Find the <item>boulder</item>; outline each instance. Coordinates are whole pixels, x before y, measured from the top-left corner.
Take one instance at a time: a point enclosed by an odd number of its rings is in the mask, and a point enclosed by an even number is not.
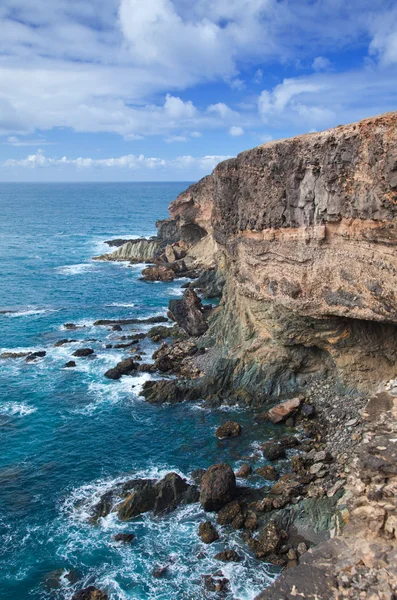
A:
[[[281,534],[274,522],[269,522],[261,530],[257,539],[253,540],[251,544],[258,558],[263,558],[271,554],[276,554],[281,544],[282,538]]]
[[[276,406],[269,410],[268,415],[271,422],[275,424],[280,423],[284,421],[294,413],[300,406],[303,400],[299,398],[293,398]]]
[[[221,439],[237,437],[242,434],[242,428],[240,424],[236,422],[229,421],[217,428],[215,434],[217,438]]]
[[[72,596],[72,600],[108,600],[108,595],[100,590],[92,586],[90,586],[77,592]]]
[[[105,377],[115,380],[120,379],[124,375],[128,375],[132,373],[138,369],[139,365],[131,358],[127,358],[120,362],[114,367],[105,372]]]
[[[237,500],[233,500],[235,501],[230,502],[220,509],[217,516],[217,523],[221,525],[231,525],[235,530],[242,528],[246,517],[246,512],[241,506]]]
[[[195,336],[199,336],[206,332],[208,328],[207,322],[203,313],[203,308],[200,300],[196,293],[192,289],[188,288],[184,293],[182,300],[171,300],[169,304],[169,315],[188,335]]]
[[[190,485],[176,473],[169,473],[161,480],[155,483],[149,480],[143,480],[141,484],[135,484],[133,490],[121,504],[120,503],[117,509],[120,520],[129,520],[145,512],[151,511],[156,515],[162,515],[171,512],[181,504],[189,504],[198,501],[198,492],[196,487]]]
[[[72,353],[73,356],[78,357],[86,357],[92,355],[94,352],[94,350],[90,348],[81,348]]]
[[[272,461],[284,458],[286,457],[285,449],[279,442],[275,442],[269,441],[262,445],[261,447],[264,457],[268,460]]]
[[[237,552],[234,550],[225,550],[221,552],[220,552],[214,556],[214,559],[217,560],[224,562],[239,562],[241,559]]]
[[[76,342],[78,342],[78,340],[72,339],[64,339],[57,341],[54,345],[55,349],[56,347],[60,347],[64,345]]]
[[[214,574],[214,576],[208,575],[202,575],[204,590],[210,592],[226,592],[228,587],[229,581],[227,578],[224,578],[222,573],[218,574]]]
[[[183,388],[179,387],[177,381],[173,380],[159,380],[155,381],[149,380],[144,383],[141,394],[149,404],[177,403],[181,402],[185,399]]]
[[[46,356],[46,352],[44,351],[38,351],[36,352],[31,353],[25,358],[25,362],[30,362],[34,361],[39,358],[42,358]]]
[[[115,534],[113,539],[117,542],[121,542],[130,544],[135,538],[135,534],[131,533],[117,533],[119,534]]]
[[[210,544],[219,539],[219,535],[215,527],[210,521],[206,521],[201,523],[199,527],[199,536],[204,544]]]
[[[72,368],[76,367],[76,362],[74,361],[68,361],[64,366],[64,368]]]
[[[276,470],[274,466],[271,465],[267,465],[256,469],[255,473],[261,477],[267,480],[274,481],[277,479],[278,475]]]
[[[229,465],[223,463],[213,465],[207,470],[202,479],[200,497],[200,503],[206,511],[217,511],[234,498],[236,491],[236,482],[234,473]]]
[[[197,469],[193,471],[192,471],[190,475],[191,480],[195,483],[194,484],[200,487],[201,486],[201,482],[203,477],[206,472],[206,470],[204,469]]]
[[[241,478],[248,478],[252,473],[252,468],[249,464],[245,463],[240,467],[236,473],[236,477]]]
[[[199,351],[197,347],[192,341],[180,341],[170,345],[164,343],[159,349],[154,352],[153,356],[155,367],[161,372],[169,372],[178,373],[185,358],[193,356]]]
[[[175,280],[175,271],[171,268],[167,266],[161,266],[163,265],[158,266],[156,265],[143,269],[142,274],[142,278],[147,281],[163,281],[167,282]]]

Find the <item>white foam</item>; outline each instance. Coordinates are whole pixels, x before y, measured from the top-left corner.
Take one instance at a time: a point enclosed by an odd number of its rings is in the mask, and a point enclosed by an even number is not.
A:
[[[130,308],[134,307],[136,305],[133,303],[121,303],[113,302],[115,303],[106,304],[105,306],[111,307]]]
[[[23,417],[36,412],[37,408],[28,405],[24,403],[14,402],[7,402],[0,405],[0,413],[3,414],[13,416],[19,416]]]
[[[59,274],[66,275],[78,275],[86,273],[86,272],[95,268],[95,264],[93,262],[89,263],[83,263],[71,265],[67,265],[54,268]]]
[[[37,316],[46,314],[54,312],[57,312],[57,309],[42,309],[31,307],[28,308],[14,311],[6,312],[1,315],[11,318],[31,316]]]

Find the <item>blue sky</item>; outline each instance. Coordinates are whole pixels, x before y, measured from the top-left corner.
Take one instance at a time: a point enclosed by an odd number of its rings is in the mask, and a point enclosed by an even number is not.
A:
[[[397,109],[397,1],[370,0],[98,0],[2,0],[0,7],[0,181],[130,181],[196,180],[210,172],[220,160],[267,141],[326,128]]]

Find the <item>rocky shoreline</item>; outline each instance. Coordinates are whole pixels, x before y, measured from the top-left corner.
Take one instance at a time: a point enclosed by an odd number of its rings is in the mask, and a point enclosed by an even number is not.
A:
[[[392,113],[329,131],[266,144],[219,165],[212,174],[180,195],[170,206],[170,220],[159,223],[160,250],[142,276],[150,281],[200,275],[196,286],[202,298],[221,296],[220,306],[205,311],[189,283],[183,299],[170,305],[169,315],[189,339],[162,345],[155,358],[156,369],[173,377],[147,382],[142,392],[148,402],[177,402],[200,399],[209,407],[238,404],[255,410],[257,419],[278,418],[293,429],[287,437],[262,444],[261,451],[270,463],[262,472],[268,479],[258,498],[245,497],[244,487],[236,486],[233,499],[219,508],[216,522],[203,522],[199,534],[208,541],[218,538],[218,526],[239,528],[255,555],[286,568],[278,581],[259,596],[262,600],[299,597],[323,599],[348,597],[393,600],[397,588],[396,553],[396,462],[394,433],[396,429],[396,320],[394,246],[397,159],[396,149],[397,113]],[[225,594],[227,582],[221,573],[206,578],[207,589]],[[291,468],[279,478],[271,463],[288,453]],[[256,466],[251,457],[237,475],[249,478]],[[238,435],[238,424],[225,423],[221,436]],[[238,560],[226,547],[220,560]],[[211,468],[203,477],[212,477]],[[213,466],[220,471],[227,466]]]
[[[228,580],[221,564],[238,562],[241,556],[227,544],[229,535],[237,532],[252,556],[281,570],[280,578],[257,597],[261,600],[356,598],[372,600],[395,600],[397,587],[397,327],[395,224],[397,197],[397,112],[356,124],[260,146],[218,166],[213,173],[181,194],[170,206],[170,219],[158,222],[158,236],[152,239],[107,241],[118,250],[97,259],[148,263],[141,273],[145,282],[183,280],[184,297],[170,302],[167,317],[97,321],[93,324],[119,333],[115,347],[125,349],[125,358],[103,376],[116,381],[126,375],[153,374],[142,386],[141,395],[151,404],[197,402],[210,409],[225,405],[242,407],[252,412],[252,425],[259,425],[256,449],[235,473],[227,463],[214,464],[204,471],[193,465],[188,480],[173,472],[158,480],[132,479],[106,491],[90,513],[91,525],[113,512],[127,522],[146,512],[160,517],[186,504],[199,502],[209,517],[199,525],[197,535],[205,545],[221,540],[224,548],[216,555],[220,569],[202,575],[203,598],[231,598]],[[239,422],[225,420],[214,434],[226,443],[245,434]],[[91,586],[75,593],[72,600],[107,600],[106,593]],[[281,431],[272,439],[261,437],[260,424],[271,423]],[[146,337],[157,345],[151,359],[146,358],[139,342]],[[72,353],[77,360],[95,360],[92,348],[80,348]],[[27,355],[1,356],[5,359],[45,360],[45,351]],[[116,542],[133,543],[134,531]],[[151,325],[150,331],[136,331],[140,324]],[[154,576],[160,577],[168,571],[165,564]],[[73,344],[74,340],[64,339],[57,344]],[[75,330],[75,324],[65,324],[65,330]],[[261,485],[249,485],[254,477]],[[64,365],[73,369],[75,360]]]

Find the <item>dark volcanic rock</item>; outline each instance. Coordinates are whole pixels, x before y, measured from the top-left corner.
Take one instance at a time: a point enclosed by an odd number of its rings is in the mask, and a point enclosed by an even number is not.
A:
[[[267,442],[261,446],[263,454],[268,460],[272,461],[287,457],[286,456],[285,449],[279,442]]]
[[[124,375],[128,375],[134,372],[139,368],[139,364],[135,362],[132,358],[127,358],[122,361],[112,368],[105,372],[105,377],[115,380],[120,379]]]
[[[72,339],[64,339],[57,341],[54,345],[54,347],[60,347],[64,345],[76,342],[78,342],[78,340]]]
[[[199,336],[207,331],[208,327],[205,317],[203,313],[203,308],[200,300],[194,290],[188,289],[184,293],[182,300],[171,300],[169,304],[169,315],[188,335]]]
[[[234,473],[229,465],[224,463],[213,465],[207,470],[202,479],[200,495],[200,502],[205,510],[210,511],[218,510],[234,498],[236,491],[236,482]]]
[[[214,556],[214,559],[224,562],[239,562],[241,559],[237,552],[234,550],[225,550],[221,552],[220,552]]]
[[[210,544],[219,539],[219,535],[215,527],[209,520],[200,524],[199,529],[199,536],[204,544]]]
[[[68,361],[64,366],[64,368],[72,368],[76,367],[76,362],[74,361]]]
[[[177,403],[181,402],[185,399],[183,387],[182,389],[176,380],[166,380],[150,381],[150,380],[144,383],[141,394],[143,395],[146,401],[152,404],[173,403]]]
[[[218,427],[215,434],[217,438],[222,439],[228,438],[237,437],[242,434],[242,428],[238,422],[227,421],[226,423]]]
[[[44,351],[38,351],[36,352],[31,353],[25,358],[25,362],[30,362],[34,361],[39,358],[42,358],[46,356],[46,352]]]
[[[159,315],[161,316],[156,316],[143,319],[132,318],[130,319],[119,319],[115,320],[103,319],[98,320],[93,323],[94,326],[106,326],[118,324],[122,325],[143,324],[151,324],[164,323],[169,321],[166,317]]]
[[[190,283],[187,287],[193,288],[199,290],[203,298],[217,298],[222,296],[222,292],[225,282],[224,277],[219,274],[215,269],[211,269],[203,272],[195,281]]]
[[[78,357],[86,357],[92,355],[94,352],[94,350],[90,348],[81,348],[83,349],[79,349],[72,353],[73,356]]]
[[[277,553],[281,543],[282,537],[280,532],[274,522],[268,522],[262,529],[259,534],[258,538],[255,540],[251,540],[251,544],[252,548],[255,552],[258,558],[262,558],[268,556],[268,555]]]
[[[161,372],[179,372],[182,364],[185,358],[193,356],[199,351],[197,347],[192,341],[180,341],[170,345],[164,343],[153,355],[153,359],[155,360],[155,367]]]
[[[78,591],[73,595],[72,600],[108,600],[108,595],[93,586],[90,586],[82,590]]]
[[[196,487],[190,485],[176,473],[169,473],[161,480],[154,484],[150,481],[144,481],[142,485],[135,485],[132,492],[118,507],[118,515],[121,520],[129,520],[145,512],[151,511],[156,515],[161,515],[166,514],[174,510],[181,504],[188,504],[198,501],[198,492]]]
[[[116,542],[131,543],[135,538],[135,534],[131,533],[119,533],[114,535],[114,539]]]

